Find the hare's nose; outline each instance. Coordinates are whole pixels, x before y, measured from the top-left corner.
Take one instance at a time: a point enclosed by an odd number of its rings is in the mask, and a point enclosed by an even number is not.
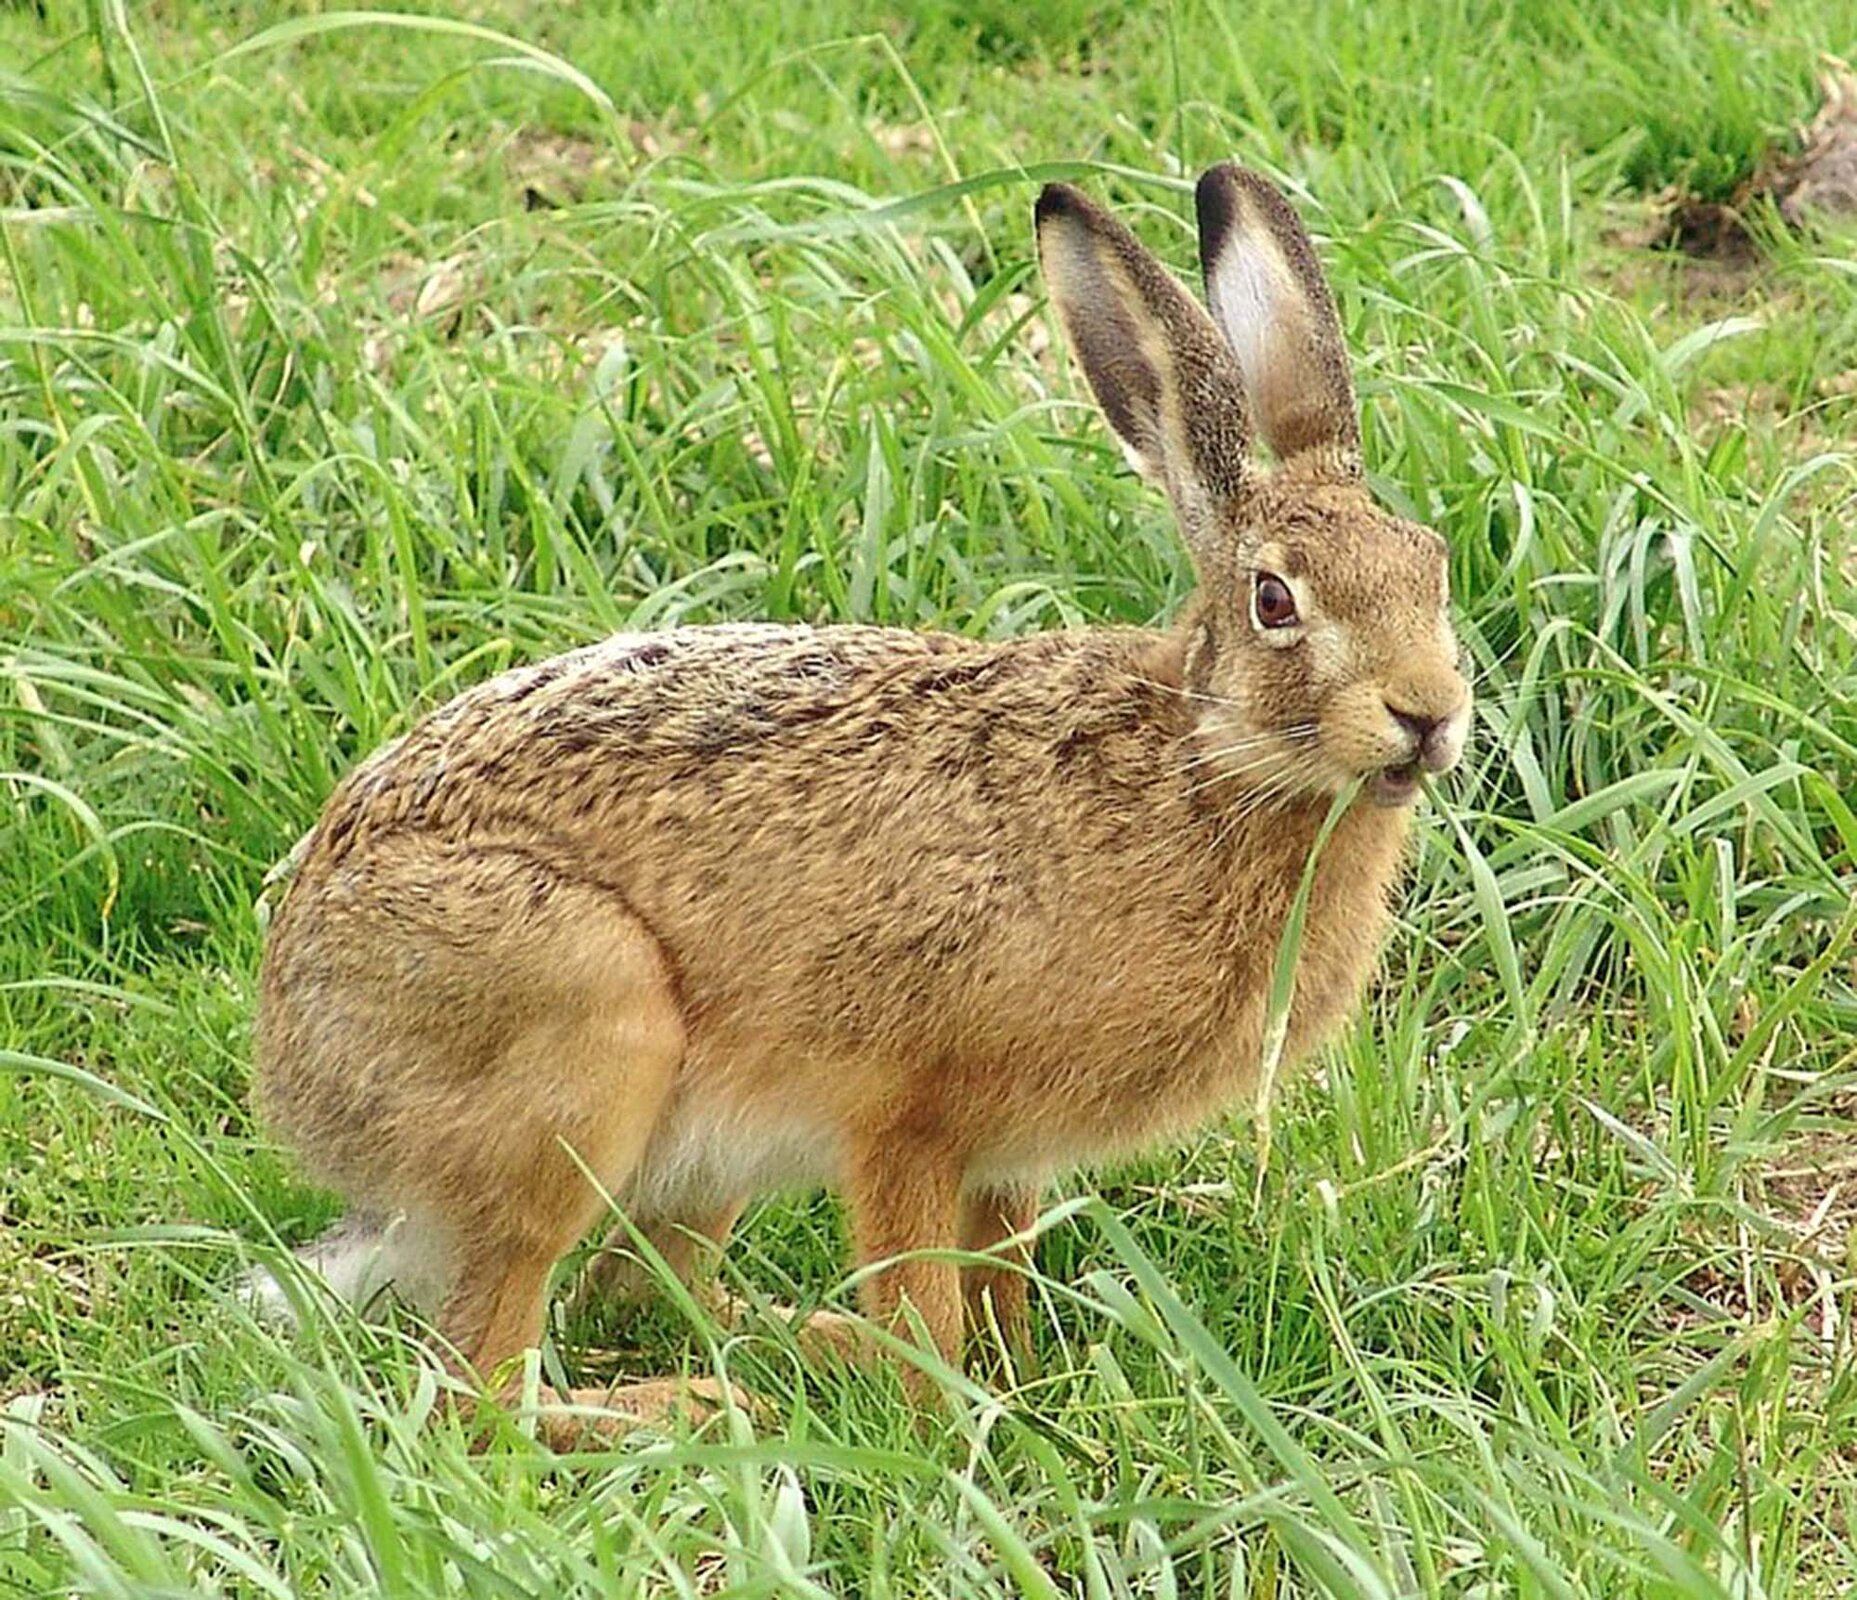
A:
[[[1388,701],[1385,708],[1398,725],[1413,739],[1413,757],[1434,770],[1448,762],[1443,759],[1447,754],[1449,717],[1436,717],[1404,710]]]

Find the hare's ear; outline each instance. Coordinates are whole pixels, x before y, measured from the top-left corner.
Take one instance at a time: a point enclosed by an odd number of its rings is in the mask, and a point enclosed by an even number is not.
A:
[[[1221,513],[1244,492],[1248,437],[1244,393],[1237,362],[1203,310],[1129,231],[1068,185],[1051,184],[1042,191],[1035,210],[1042,270],[1072,347],[1108,420],[1139,470],[1167,491],[1189,548],[1204,575],[1223,545]]]
[[[1349,364],[1332,295],[1306,230],[1287,200],[1267,179],[1234,163],[1209,169],[1198,181],[1196,196],[1202,270],[1212,315],[1236,356],[1250,408],[1267,443],[1281,462],[1314,450],[1321,452],[1331,470],[1353,475],[1360,471],[1360,434]]]

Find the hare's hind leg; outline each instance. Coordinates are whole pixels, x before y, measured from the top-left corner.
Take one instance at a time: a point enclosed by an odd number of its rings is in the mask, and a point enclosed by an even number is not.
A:
[[[541,1342],[548,1282],[554,1267],[597,1220],[611,1190],[622,1190],[651,1140],[683,1055],[685,1034],[670,975],[656,940],[644,925],[602,891],[557,882],[550,888],[551,938],[524,937],[521,961],[533,985],[570,985],[509,1039],[482,1095],[473,1110],[475,1148],[486,1158],[474,1164],[472,1189],[453,1209],[460,1244],[452,1290],[438,1318],[439,1328],[471,1372],[489,1382],[514,1355]],[[603,1390],[576,1390],[564,1398],[602,1413],[582,1421],[556,1416],[544,1425],[550,1443],[566,1444],[637,1421],[691,1410],[694,1398],[715,1399],[714,1385],[660,1380]]]
[[[1010,1183],[973,1188],[963,1197],[962,1245],[967,1251],[993,1253],[999,1264],[973,1265],[962,1268],[962,1284],[970,1335],[983,1340],[996,1330],[1005,1351],[1023,1369],[1031,1357],[1027,1278],[1021,1268],[1031,1265],[1031,1245],[1017,1237],[1028,1232],[1038,1217],[1039,1188],[1031,1183]]]
[[[553,1267],[599,1216],[604,1193],[623,1188],[655,1131],[684,1053],[684,1031],[670,971],[656,938],[615,893],[565,874],[525,851],[402,838],[380,842],[338,865],[290,906],[268,965],[260,1054],[262,1089],[273,1123],[354,1200],[377,1212],[425,1217],[451,1246],[436,1322],[462,1370],[488,1381],[543,1333],[546,1285]]]
[[[637,1217],[631,1227],[623,1222],[613,1225],[590,1262],[576,1293],[577,1303],[614,1303],[631,1307],[651,1300],[657,1288],[653,1275],[636,1251],[633,1227],[665,1263],[670,1272],[702,1301],[720,1303],[714,1287],[715,1271],[722,1251],[747,1202],[739,1197],[722,1204],[674,1215]]]

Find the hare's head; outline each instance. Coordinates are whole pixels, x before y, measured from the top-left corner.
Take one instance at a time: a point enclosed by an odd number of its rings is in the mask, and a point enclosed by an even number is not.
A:
[[[1048,185],[1037,203],[1038,244],[1047,283],[1095,396],[1138,469],[1166,490],[1202,583],[1187,625],[1185,683],[1207,752],[1245,786],[1283,794],[1333,792],[1364,776],[1374,799],[1396,805],[1412,798],[1420,771],[1446,771],[1460,757],[1471,705],[1449,616],[1446,545],[1437,533],[1388,514],[1371,500],[1363,480],[1354,392],[1335,307],[1307,234],[1283,197],[1259,175],[1229,164],[1207,171],[1197,186],[1200,251],[1211,317],[1125,228],[1068,185]],[[1268,470],[1253,458],[1254,430],[1276,459]]]

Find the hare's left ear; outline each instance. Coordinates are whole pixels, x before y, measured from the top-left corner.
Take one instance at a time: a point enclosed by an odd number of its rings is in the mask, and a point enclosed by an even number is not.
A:
[[[1129,230],[1068,184],[1049,184],[1035,206],[1038,247],[1045,277],[1073,350],[1106,416],[1139,470],[1169,493],[1182,534],[1204,580],[1230,567],[1232,514],[1248,482],[1248,436],[1243,381],[1231,351],[1204,310]]]
[[[1261,175],[1232,163],[1209,169],[1198,181],[1196,196],[1202,270],[1213,319],[1237,356],[1252,417],[1276,457],[1282,462],[1315,450],[1330,470],[1353,476],[1360,472],[1360,433],[1349,365],[1333,297],[1306,230],[1284,196]]]

